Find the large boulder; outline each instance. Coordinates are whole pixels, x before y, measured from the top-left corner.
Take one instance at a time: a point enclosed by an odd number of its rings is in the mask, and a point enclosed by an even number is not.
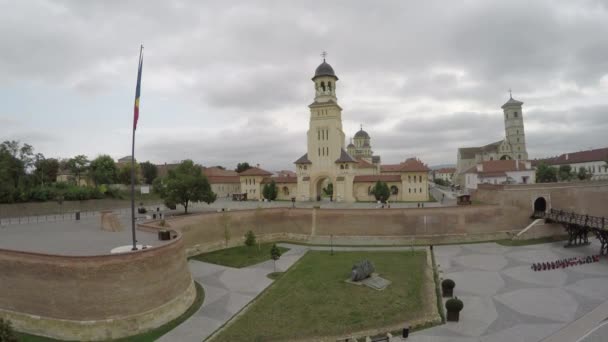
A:
[[[375,268],[371,261],[370,261],[366,259],[353,265],[352,269],[351,270],[351,281],[360,281],[370,276],[375,270]]]

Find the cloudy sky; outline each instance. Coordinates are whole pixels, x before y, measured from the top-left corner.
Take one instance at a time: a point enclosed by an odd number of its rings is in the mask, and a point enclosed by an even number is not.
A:
[[[139,46],[145,44],[140,120],[136,138],[136,159],[164,163],[190,158],[204,165],[224,165],[230,168],[244,160],[271,170],[294,168],[292,162],[305,153],[310,103],[315,95],[311,78],[324,50],[340,79],[337,90],[346,136],[352,136],[362,123],[372,138],[372,147],[385,163],[395,163],[415,155],[428,164],[455,163],[457,147],[484,145],[505,137],[500,106],[508,99],[508,89],[513,88],[513,97],[523,102],[529,156],[535,158],[608,145],[608,1],[352,1],[47,1],[0,0],[0,139],[26,141],[48,157],[94,156],[105,153],[117,158],[130,154],[132,112]]]

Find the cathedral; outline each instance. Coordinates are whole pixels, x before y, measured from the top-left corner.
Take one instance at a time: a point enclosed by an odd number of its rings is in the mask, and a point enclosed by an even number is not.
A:
[[[457,156],[457,168],[455,178],[455,183],[464,186],[464,172],[473,166],[484,161],[501,160],[528,160],[528,155],[526,146],[522,107],[524,102],[513,99],[511,94],[509,99],[502,107],[504,120],[505,138],[496,142],[480,147],[463,147],[458,149]]]
[[[314,85],[314,101],[308,106],[310,110],[309,128],[307,134],[307,152],[295,161],[297,180],[295,199],[299,201],[319,200],[323,194],[323,189],[331,182],[333,189],[332,200],[348,202],[363,201],[373,201],[374,197],[371,191],[377,181],[386,182],[390,190],[390,201],[429,201],[428,184],[428,167],[416,158],[410,158],[399,164],[381,165],[380,157],[373,154],[370,135],[361,127],[351,140],[348,146],[345,145],[346,136],[342,126],[342,108],[338,103],[336,94],[338,78],[332,67],[324,60],[316,69],[312,81]]]

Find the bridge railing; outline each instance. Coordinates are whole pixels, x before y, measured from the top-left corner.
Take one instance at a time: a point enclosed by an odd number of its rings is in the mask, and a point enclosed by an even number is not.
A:
[[[606,230],[606,221],[605,217],[601,217],[578,214],[574,212],[569,212],[562,210],[552,209],[543,217],[559,223],[568,223],[580,225],[586,227],[599,229]]]

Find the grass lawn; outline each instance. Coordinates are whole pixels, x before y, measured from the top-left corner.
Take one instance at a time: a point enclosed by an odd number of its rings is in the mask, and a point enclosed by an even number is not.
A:
[[[201,254],[191,257],[193,259],[205,262],[217,264],[230,267],[240,268],[256,264],[270,259],[270,250],[273,244],[274,243],[261,243],[259,249],[257,244],[253,246],[240,246]],[[288,248],[278,247],[282,254],[289,250]]]
[[[434,286],[430,283],[425,284],[426,252],[422,251],[392,252],[338,252],[333,255],[325,251],[309,251],[306,255],[264,292],[252,306],[217,336],[213,341],[278,341],[294,339],[312,339],[323,336],[342,336],[359,331],[384,327],[419,318],[427,314],[436,303],[423,295],[425,286]],[[383,291],[377,291],[366,287],[349,284],[344,281],[349,277],[352,264],[364,259],[370,259],[381,276],[392,281],[391,285]]]
[[[196,290],[196,297],[192,305],[181,315],[175,319],[157,328],[141,334],[114,340],[110,340],[113,342],[145,342],[154,341],[175,328],[196,312],[202,306],[204,299],[204,291],[202,287],[199,283],[195,282]],[[50,342],[61,341],[55,339],[18,332],[16,334],[20,342]]]

